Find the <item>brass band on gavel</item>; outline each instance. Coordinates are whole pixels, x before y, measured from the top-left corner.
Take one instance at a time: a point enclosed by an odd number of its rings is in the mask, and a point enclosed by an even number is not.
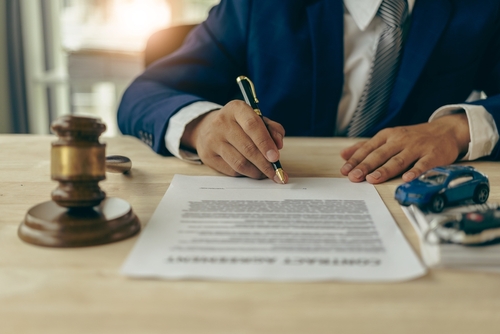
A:
[[[106,169],[105,144],[99,142],[99,136],[106,130],[106,126],[98,119],[74,116],[65,116],[57,119],[52,125],[52,130],[59,136],[58,140],[52,143],[51,156],[51,178],[59,182],[59,186],[52,192],[52,198],[58,205],[69,208],[84,207],[91,207],[99,204],[106,196],[97,183],[106,178]]]

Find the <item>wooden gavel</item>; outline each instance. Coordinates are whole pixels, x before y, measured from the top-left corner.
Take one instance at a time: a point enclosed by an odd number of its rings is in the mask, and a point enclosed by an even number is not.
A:
[[[51,158],[51,173],[52,179],[58,181],[59,185],[52,193],[52,199],[61,206],[70,208],[75,207],[92,207],[99,204],[106,196],[97,184],[105,178],[105,171],[117,173],[126,173],[130,171],[132,164],[129,158],[116,155],[105,157],[105,150],[106,144],[99,142],[99,136],[106,130],[106,126],[98,119],[86,117],[72,116],[68,115],[59,118],[52,123],[52,130],[58,135],[58,140],[52,143]]]
[[[52,200],[41,203],[30,208],[19,228],[18,233],[19,237],[26,242],[42,246],[57,247],[76,247],[103,244],[120,240],[130,237],[140,230],[140,223],[128,201],[115,197],[106,197],[106,193],[99,187],[98,183],[106,178],[106,171],[120,173],[126,173],[130,171],[132,163],[129,158],[122,156],[105,156],[106,144],[100,142],[99,137],[106,129],[105,124],[95,118],[67,115],[56,119],[52,124],[52,130],[57,134],[58,139],[52,143],[51,156],[51,178],[59,184],[51,193]]]

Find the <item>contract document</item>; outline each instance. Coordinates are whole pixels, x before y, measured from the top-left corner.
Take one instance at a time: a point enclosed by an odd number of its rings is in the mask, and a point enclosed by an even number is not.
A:
[[[424,275],[426,270],[402,234],[373,185],[366,183],[353,183],[346,179],[334,178],[290,178],[289,183],[285,185],[276,184],[270,180],[257,180],[246,178],[194,176],[175,175],[167,191],[122,267],[122,274],[133,277],[179,279],[298,281],[339,280],[348,281],[398,281],[411,279]]]

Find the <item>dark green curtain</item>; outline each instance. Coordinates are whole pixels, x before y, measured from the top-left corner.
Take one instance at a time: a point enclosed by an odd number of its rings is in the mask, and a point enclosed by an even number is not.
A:
[[[12,123],[12,128],[14,133],[28,133],[28,127],[27,102],[26,97],[23,49],[21,24],[20,5],[18,0],[6,0],[6,21],[2,24],[6,24],[7,37],[8,69],[11,107],[12,113],[11,117]]]

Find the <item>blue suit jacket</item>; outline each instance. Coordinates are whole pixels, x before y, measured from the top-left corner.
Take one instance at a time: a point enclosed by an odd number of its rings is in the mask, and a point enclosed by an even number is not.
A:
[[[220,4],[211,10],[209,17],[190,34],[185,43],[177,52],[155,63],[133,82],[124,94],[118,113],[119,127],[124,134],[146,137],[155,151],[161,154],[169,154],[165,147],[164,136],[169,118],[184,106],[199,100],[209,100],[223,105],[238,96],[237,76],[246,75],[254,81],[261,108],[266,116],[282,124],[288,136],[332,136],[335,126],[337,109],[343,88],[343,0],[222,0]],[[417,0],[413,10],[402,61],[387,113],[384,119],[372,129],[372,135],[382,128],[426,122],[435,109],[447,104],[463,103],[473,90],[483,90],[490,98],[475,103],[485,105],[500,129],[500,0]],[[500,160],[499,144],[489,158]]]

